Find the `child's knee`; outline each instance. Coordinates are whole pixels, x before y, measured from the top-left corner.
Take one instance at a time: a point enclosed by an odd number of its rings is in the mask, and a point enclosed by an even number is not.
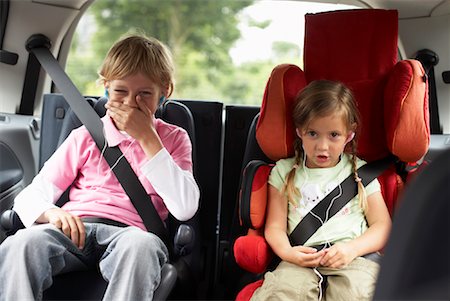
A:
[[[283,261],[274,272],[266,273],[263,285],[255,291],[254,297],[252,297],[252,300],[314,300],[318,298],[319,294],[319,279],[310,268],[303,268]]]
[[[160,257],[164,255],[159,252],[166,252],[166,247],[162,241],[155,235],[151,233],[137,229],[135,230],[129,231],[123,235],[123,236],[120,240],[120,248],[124,250],[128,254],[137,258],[147,257],[153,255]]]
[[[14,248],[16,247],[22,249],[28,246],[32,246],[34,248],[39,249],[40,245],[48,243],[49,239],[51,235],[50,232],[59,231],[59,230],[50,225],[43,225],[41,226],[33,227],[29,228],[21,229],[12,236],[7,238],[4,243],[9,246]]]
[[[376,283],[379,265],[369,260],[362,258],[356,258],[347,268],[337,271],[337,273],[328,277],[328,285],[326,291],[327,299],[332,300],[371,300],[373,295]]]

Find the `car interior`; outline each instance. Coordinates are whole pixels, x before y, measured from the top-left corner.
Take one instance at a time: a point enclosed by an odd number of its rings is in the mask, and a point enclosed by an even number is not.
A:
[[[362,117],[363,127],[359,140],[358,155],[369,162],[392,156],[393,160],[385,171],[378,177],[393,223],[392,233],[384,250],[374,300],[405,299],[445,300],[449,298],[448,285],[450,278],[447,255],[449,251],[448,219],[450,135],[450,0],[299,0],[291,2],[305,2],[318,4],[349,4],[358,9],[339,9],[299,16],[304,24],[303,50],[299,63],[274,64],[263,83],[263,96],[257,104],[249,105],[239,101],[228,103],[216,98],[198,99],[189,95],[178,95],[162,104],[155,116],[187,129],[193,146],[194,176],[201,191],[199,211],[188,223],[187,234],[180,233],[180,223],[172,219],[167,225],[177,254],[163,273],[163,281],[154,298],[160,300],[249,300],[254,290],[262,284],[264,272],[274,268],[274,256],[263,236],[267,194],[267,179],[274,162],[292,155],[293,126],[287,118],[295,95],[310,81],[321,78],[343,81],[354,91]],[[83,124],[78,118],[59,83],[60,77],[53,77],[30,50],[36,34],[44,35],[48,40],[45,46],[64,70],[78,26],[94,2],[107,0],[1,0],[0,5],[0,244],[21,227],[20,219],[11,209],[16,195],[30,183],[45,162],[73,129]],[[96,271],[63,274],[54,278],[54,284],[44,295],[45,300],[100,300],[107,284]],[[105,114],[103,95],[88,95],[77,91],[90,108],[100,116]],[[424,260],[431,246],[434,251],[431,259]]]

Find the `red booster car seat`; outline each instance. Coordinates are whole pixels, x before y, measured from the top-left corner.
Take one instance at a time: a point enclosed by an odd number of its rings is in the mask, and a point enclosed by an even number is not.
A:
[[[248,234],[237,239],[234,245],[234,256],[239,266],[252,273],[263,275],[272,259],[273,255],[263,236],[267,191],[267,180],[272,164],[281,158],[292,157],[294,153],[293,144],[295,129],[291,121],[291,113],[294,99],[298,92],[310,82],[319,79],[337,80],[347,85],[354,93],[361,116],[361,121],[357,152],[359,157],[369,162],[394,155],[398,160],[394,163],[378,177],[384,198],[391,215],[395,212],[397,198],[404,184],[405,177],[400,176],[398,169],[406,164],[416,162],[424,156],[428,148],[430,132],[429,128],[427,79],[420,62],[413,60],[398,60],[397,55],[398,15],[396,10],[357,9],[305,15],[304,70],[294,65],[284,64],[274,68],[267,83],[259,118],[256,128],[256,139],[262,151],[272,162],[251,161],[244,171],[239,203],[241,224],[249,226]],[[249,300],[254,290],[262,284],[263,279],[246,285],[238,294],[236,300]]]

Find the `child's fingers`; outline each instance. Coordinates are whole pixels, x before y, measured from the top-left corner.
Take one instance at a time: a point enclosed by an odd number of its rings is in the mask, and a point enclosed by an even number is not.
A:
[[[119,108],[121,107],[123,103],[119,101],[116,101],[111,99],[107,101],[104,106],[108,109],[112,108],[116,107],[114,108]]]
[[[80,218],[76,218],[75,221],[77,225],[79,237],[78,244],[79,249],[83,249],[85,245],[86,234],[85,229],[84,223],[82,222]]]
[[[317,251],[317,249],[311,247],[301,246],[294,246],[293,248],[297,251],[304,253],[316,253]]]
[[[139,110],[140,110],[146,114],[148,116],[152,115],[152,113],[151,111],[146,104],[142,99],[140,95],[137,95],[136,98],[136,102],[138,106]]]
[[[321,260],[323,256],[323,251],[319,251],[321,252],[318,252],[310,254],[303,254],[303,264],[301,265],[308,267],[315,267],[319,266]]]

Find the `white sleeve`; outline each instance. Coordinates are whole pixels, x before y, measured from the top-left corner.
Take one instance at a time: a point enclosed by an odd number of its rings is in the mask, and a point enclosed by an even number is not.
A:
[[[53,204],[59,199],[63,192],[51,183],[47,181],[39,174],[38,174],[29,185],[22,190],[15,198],[14,203],[13,210],[17,213],[25,227],[29,227],[34,224],[41,214],[48,210],[57,206]]]
[[[157,193],[163,200],[170,213],[177,219],[181,221],[187,220],[193,217],[198,208],[200,193],[196,182],[191,172],[180,168],[175,162],[166,149],[162,148],[154,157],[140,168],[143,173],[150,182]]]

